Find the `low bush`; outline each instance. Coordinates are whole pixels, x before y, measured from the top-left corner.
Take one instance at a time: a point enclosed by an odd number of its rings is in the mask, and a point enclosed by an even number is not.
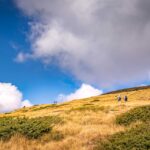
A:
[[[90,103],[86,103],[82,105],[85,106],[91,106],[95,104]]]
[[[44,106],[32,108],[31,111],[37,111],[50,108],[56,108],[68,105],[70,104],[66,104],[64,103],[62,104],[52,104]]]
[[[37,111],[49,108],[54,108],[58,106],[56,104],[52,104],[50,105],[38,107],[33,108],[31,111]]]
[[[150,121],[150,106],[141,106],[143,107],[138,107],[131,110],[126,113],[125,113],[121,115],[116,118],[116,123],[121,125],[125,125],[125,126],[129,125],[134,122],[139,121],[144,121],[142,122]]]
[[[135,128],[130,129],[125,132],[121,132],[114,135],[107,139],[107,141],[103,142],[99,142],[97,148],[96,146],[95,150],[150,150],[150,123],[144,123],[140,125],[139,125]]]
[[[51,131],[53,126],[54,125],[63,122],[61,118],[56,116],[49,116],[47,117],[31,118],[31,119],[23,117],[8,117],[0,118],[0,139],[4,140],[8,139],[15,134],[21,134],[27,137],[27,138],[31,138],[36,139],[40,137],[44,134]]]
[[[69,111],[83,111],[81,112],[86,111],[93,111],[95,112],[100,111],[105,111],[106,108],[103,106],[99,107],[101,106],[88,105],[84,105],[76,108],[73,108]]]
[[[99,102],[101,100],[97,99],[95,99],[90,102]]]
[[[116,123],[120,125],[125,125],[125,126],[129,125],[134,122],[138,121],[142,121],[142,123],[137,125],[135,125],[131,128],[124,131],[125,132],[120,132],[113,135],[108,138],[104,141],[99,141],[97,145],[99,145],[94,149],[99,150],[150,150],[150,110],[150,106],[141,106],[143,107],[138,107],[131,110],[121,115],[116,118]]]

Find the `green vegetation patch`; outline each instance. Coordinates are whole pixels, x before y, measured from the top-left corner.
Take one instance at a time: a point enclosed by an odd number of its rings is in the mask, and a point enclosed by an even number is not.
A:
[[[90,102],[99,102],[101,100],[97,99],[95,99]]]
[[[120,132],[113,135],[109,137],[105,140],[103,141],[99,141],[96,148],[94,149],[99,150],[150,150],[150,106],[141,106],[143,107],[138,107],[131,110],[121,115],[116,118],[116,123],[120,125],[124,125],[127,126],[134,122],[138,121],[142,121],[142,123],[137,125],[135,125],[131,128],[130,129],[126,129],[124,132]]]
[[[57,107],[57,104],[50,104],[52,105],[43,106],[34,108],[30,111],[37,111],[49,108],[53,108]]]
[[[59,107],[69,105],[67,104],[63,103],[65,104],[53,104],[39,107],[32,108],[31,111],[37,111],[50,108],[58,108]]]
[[[150,123],[144,123],[141,125],[139,125],[135,128],[130,129],[125,132],[121,132],[114,135],[109,138],[108,139],[107,141],[103,142],[99,142],[97,148],[96,146],[95,150],[150,150]]]
[[[30,111],[29,110],[24,108],[20,111],[23,113]]]
[[[96,112],[99,111],[103,111],[108,112],[108,107],[103,106],[89,105],[90,104],[86,105],[85,104],[81,106],[76,108],[73,108],[69,111],[83,111],[81,112],[88,111],[92,111]]]
[[[4,140],[8,139],[12,136],[16,134],[21,134],[27,137],[28,138],[36,139],[40,137],[44,134],[52,131],[53,126],[56,124],[63,123],[62,119],[60,117],[56,116],[45,116],[47,117],[31,118],[31,119],[23,117],[6,117],[0,118],[0,139]]]
[[[138,121],[142,121],[145,122],[150,121],[150,106],[141,106],[143,107],[138,107],[131,110],[126,113],[125,113],[121,115],[116,118],[116,123],[121,125],[125,125],[125,126],[129,125],[134,122]]]
[[[86,103],[82,105],[85,106],[91,106],[95,104],[90,103]]]

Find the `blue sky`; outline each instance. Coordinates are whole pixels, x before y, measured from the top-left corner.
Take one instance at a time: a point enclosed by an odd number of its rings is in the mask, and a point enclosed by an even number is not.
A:
[[[13,2],[8,0],[2,0],[0,3],[0,16],[1,20],[0,31],[0,41],[1,45],[0,52],[0,69],[1,67],[0,76],[0,82],[11,83],[17,86],[23,94],[25,99],[30,99],[34,104],[43,103],[48,103],[52,102],[56,98],[58,94],[63,93],[68,93],[72,91],[79,86],[79,83],[74,79],[67,73],[63,72],[57,67],[53,65],[44,66],[38,61],[31,61],[24,63],[16,63],[15,59],[19,50],[29,51],[30,47],[29,43],[26,36],[28,29],[28,18],[26,17],[18,10]]]
[[[79,89],[82,83],[86,83],[104,91],[108,91],[128,87],[137,86],[143,84],[149,84],[150,73],[149,62],[149,50],[150,46],[147,40],[149,36],[149,24],[145,23],[150,18],[146,18],[148,11],[143,13],[144,10],[138,8],[137,7],[133,13],[125,2],[123,5],[125,12],[119,12],[115,13],[116,5],[111,5],[109,10],[106,14],[105,19],[100,15],[107,7],[102,10],[97,11],[94,6],[99,6],[96,1],[90,1],[86,4],[88,7],[84,7],[84,0],[78,0],[74,5],[74,2],[68,3],[64,0],[64,4],[59,4],[60,2],[43,1],[42,4],[39,0],[36,2],[33,0],[29,1],[17,0],[0,0],[0,16],[1,20],[0,27],[0,83],[11,83],[17,87],[23,94],[23,99],[29,99],[33,104],[44,103],[51,103],[61,94],[67,95]],[[139,38],[138,34],[140,35],[139,31],[146,31],[142,35],[143,37]],[[21,54],[23,61],[18,59],[19,54]],[[91,16],[91,12],[97,15],[97,20],[95,16]],[[131,17],[134,12],[135,20]],[[145,6],[147,2],[143,1],[143,6]],[[132,28],[134,25],[138,30]],[[98,21],[103,20],[104,24]],[[126,9],[129,14],[127,17]],[[138,22],[140,18],[141,15],[141,22]],[[120,24],[125,21],[124,25]],[[114,19],[118,16],[118,20]],[[142,21],[144,25],[140,25]],[[32,39],[30,37],[35,34]],[[145,30],[145,24],[147,27]]]

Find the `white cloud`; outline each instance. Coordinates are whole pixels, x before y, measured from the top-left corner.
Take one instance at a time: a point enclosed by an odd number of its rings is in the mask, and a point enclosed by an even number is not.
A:
[[[109,87],[115,84],[129,83],[133,82],[146,80],[148,73],[150,61],[149,57],[150,55],[150,41],[149,43],[150,35],[150,1],[146,0],[97,0],[41,0],[16,0],[18,6],[25,14],[37,19],[32,19],[35,21],[30,23],[31,32],[28,39],[30,40],[32,49],[29,54],[24,54],[20,53],[18,56],[18,60],[23,61],[26,59],[38,59],[45,63],[50,63],[54,60],[56,60],[61,68],[69,71],[75,75],[77,79],[87,83],[97,84],[101,87]]]
[[[139,87],[148,86],[145,84],[141,84],[137,87],[141,86]]]
[[[18,62],[24,62],[26,60],[25,53],[24,55],[21,51],[17,56],[17,58],[15,60]]]
[[[22,102],[23,97],[21,92],[18,89],[18,88],[10,83],[0,83],[0,112],[5,112],[12,111],[16,109],[20,108],[23,103],[27,104],[27,101],[24,101]]]
[[[23,106],[27,107],[31,107],[33,104],[28,100],[24,100],[23,102],[22,100],[21,107],[25,107]]]
[[[62,102],[67,101],[78,99],[87,98],[93,96],[97,96],[102,94],[103,92],[100,90],[95,88],[90,85],[86,84],[82,84],[80,88],[78,89],[73,93],[67,94],[69,95],[60,94],[57,99],[58,102]]]
[[[28,59],[33,59],[33,56],[32,55],[20,52],[21,53],[18,53],[17,57],[15,59],[16,62],[22,63],[26,61]]]

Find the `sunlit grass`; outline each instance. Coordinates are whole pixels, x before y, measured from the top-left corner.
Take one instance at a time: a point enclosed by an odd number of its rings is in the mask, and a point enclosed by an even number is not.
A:
[[[144,89],[146,90],[139,91],[121,92],[122,96],[127,94],[130,100],[126,103],[124,102],[118,103],[116,99],[117,94],[111,94],[98,96],[80,100],[76,100],[68,102],[61,104],[54,104],[56,105],[50,104],[39,105],[29,108],[23,108],[10,113],[5,114],[1,114],[0,117],[17,116],[24,116],[28,118],[34,118],[48,116],[53,116],[57,115],[58,117],[62,118],[65,123],[63,124],[57,124],[53,125],[52,132],[48,132],[36,140],[31,138],[30,140],[26,137],[22,135],[18,134],[14,135],[7,141],[0,141],[0,148],[3,150],[17,150],[15,149],[24,150],[34,150],[32,149],[41,150],[48,150],[46,149],[55,150],[93,150],[99,140],[107,139],[108,137],[126,129],[126,127],[120,125],[115,122],[117,116],[128,111],[133,108],[140,106],[149,105],[150,89]]]

